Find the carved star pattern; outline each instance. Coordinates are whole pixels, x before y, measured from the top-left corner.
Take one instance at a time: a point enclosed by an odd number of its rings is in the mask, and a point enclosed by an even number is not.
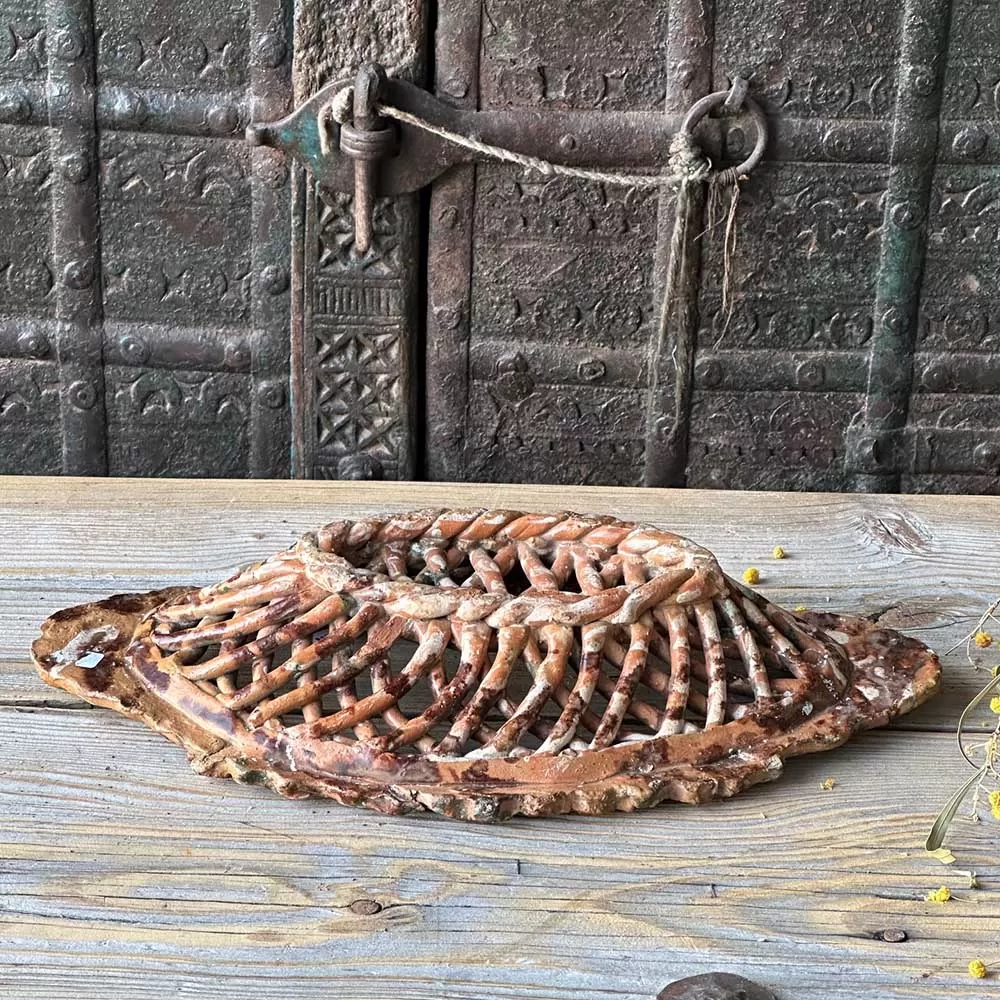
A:
[[[318,188],[318,251],[317,266],[319,271],[360,271],[380,276],[396,274],[400,268],[399,247],[394,202],[390,199],[376,199],[373,216],[374,242],[367,255],[359,256],[354,251],[353,198],[347,194]]]
[[[317,425],[319,446],[336,454],[352,454],[383,443],[390,453],[394,450],[386,439],[398,421],[399,389],[398,366],[398,336],[394,334],[374,334],[360,330],[328,335],[317,339],[316,357]]]
[[[322,333],[317,337],[316,360],[318,365],[344,372],[392,372],[398,364],[398,336],[395,332],[385,333],[373,333],[363,329],[345,331],[339,331],[330,334]]]

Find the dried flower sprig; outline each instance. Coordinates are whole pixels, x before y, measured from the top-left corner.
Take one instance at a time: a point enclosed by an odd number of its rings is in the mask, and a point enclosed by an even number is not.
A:
[[[960,751],[975,772],[951,797],[936,818],[926,842],[926,849],[932,852],[941,848],[948,829],[963,801],[972,791],[972,814],[977,820],[986,783],[991,780],[1000,785],[1000,693],[1000,669],[993,668],[991,679],[972,699],[962,712],[958,724],[956,734]],[[971,712],[987,698],[989,710],[999,717],[993,730],[982,743],[963,744],[965,722]],[[964,640],[970,663],[972,644],[983,650],[991,646],[994,637],[985,631],[985,626],[992,621],[1000,624],[996,614],[1000,606],[999,599],[990,605]],[[1000,787],[986,793],[986,800],[993,818],[1000,819]],[[960,641],[950,652],[960,646]]]
[[[964,644],[970,663],[972,662],[972,648],[980,634],[987,634],[986,629],[991,623],[1000,629],[1000,618],[997,613],[1000,609],[1000,598],[997,598],[983,613],[976,624],[967,635],[952,647],[946,651],[946,656]],[[987,645],[979,648],[988,648],[989,642]]]

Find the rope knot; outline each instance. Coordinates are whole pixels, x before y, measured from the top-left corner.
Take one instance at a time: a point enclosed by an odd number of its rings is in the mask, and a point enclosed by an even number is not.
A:
[[[353,119],[354,86],[347,85],[335,93],[332,98],[321,106],[318,115],[318,128],[321,152],[325,156],[329,155],[332,150],[331,144],[330,125],[331,120],[340,126],[350,123]]]
[[[317,118],[317,125],[319,129],[319,144],[320,152],[325,156],[329,156],[333,149],[330,139],[330,124],[331,120],[340,125],[345,125],[354,118],[354,88],[349,85],[340,89],[320,108]]]
[[[711,173],[712,163],[704,154],[691,133],[682,129],[672,139],[669,148],[670,155],[669,162],[672,172],[683,184],[701,183],[707,180]]]
[[[330,115],[337,124],[342,125],[350,121],[353,116],[354,86],[349,85],[344,87],[335,94],[328,105]]]

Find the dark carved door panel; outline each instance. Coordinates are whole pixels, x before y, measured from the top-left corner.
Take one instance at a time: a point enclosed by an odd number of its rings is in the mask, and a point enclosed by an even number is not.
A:
[[[421,267],[416,198],[379,204],[377,246],[366,256],[354,253],[350,198],[318,187],[298,167],[273,150],[248,147],[243,136],[248,123],[277,119],[328,79],[348,71],[361,59],[377,59],[397,74],[417,78],[422,68],[426,6],[419,2],[250,0],[152,5],[132,0],[4,0],[0,5],[0,404],[0,472],[221,476],[413,476],[417,414],[412,373],[418,326],[416,282]]]
[[[556,116],[566,111],[676,113],[741,74],[773,117],[768,160],[743,187],[733,272],[738,291],[732,314],[722,312],[722,226],[705,233],[701,245],[695,356],[691,371],[675,371],[676,350],[654,353],[666,244],[673,225],[671,200],[563,179],[537,180],[506,164],[462,168],[436,185],[430,213],[428,353],[428,460],[431,477],[761,488],[1000,491],[1000,366],[995,319],[1000,272],[995,246],[998,219],[1000,92],[995,61],[1000,41],[995,5],[981,0],[879,0],[764,4],[742,0],[639,0],[635,3],[509,0],[443,0],[438,18],[435,89],[442,99],[464,107],[524,109]],[[739,160],[752,140],[740,123],[720,125],[726,155]]]
[[[0,471],[148,475],[287,475],[288,455],[289,204],[287,167],[275,153],[248,150],[241,138],[251,114],[282,112],[290,96],[289,22],[281,1],[153,5],[135,0],[7,0],[0,7],[0,191],[4,204],[0,265]]]
[[[430,212],[428,354],[429,470],[432,478],[638,484],[644,481],[649,342],[655,318],[657,241],[662,227],[657,193],[600,186],[574,180],[533,178],[506,164],[461,167],[435,185]],[[679,109],[677,100],[666,104],[668,62],[679,54],[670,48],[666,5],[658,0],[577,4],[567,0],[550,3],[443,3],[439,13],[436,57],[438,96],[465,107],[541,109],[554,116],[571,109],[611,115],[629,109],[656,114]]]
[[[1000,266],[995,248],[1000,221],[1000,27],[992,0],[779,0],[548,0],[339,0],[249,0],[149,5],[133,0],[0,0],[0,471],[151,475],[403,477],[825,489],[1000,491]],[[274,120],[366,59],[418,85],[432,61],[437,97],[457,107],[523,114],[527,139],[536,114],[579,163],[587,159],[560,114],[676,116],[739,73],[771,116],[767,159],[742,188],[733,268],[735,307],[722,310],[722,226],[705,226],[686,292],[697,307],[656,351],[673,197],[563,179],[538,179],[507,165],[460,166],[439,177],[428,195],[377,201],[372,249],[357,252],[351,195],[323,187],[290,158],[242,140],[248,123]],[[705,121],[700,133],[716,158],[742,159],[754,138],[741,120]]]

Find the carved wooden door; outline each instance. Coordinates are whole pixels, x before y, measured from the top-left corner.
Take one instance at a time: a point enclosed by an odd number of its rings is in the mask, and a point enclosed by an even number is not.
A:
[[[436,88],[442,99],[469,107],[521,109],[555,117],[569,109],[669,115],[742,74],[772,117],[767,162],[747,181],[741,197],[733,275],[738,291],[732,315],[721,310],[722,226],[702,238],[693,358],[689,371],[653,357],[666,242],[673,223],[671,200],[559,179],[538,181],[507,165],[467,167],[438,182],[430,205],[427,468],[433,478],[777,488],[1000,492],[1000,343],[995,315],[1000,273],[995,241],[1000,220],[1000,88],[996,63],[1000,34],[995,4],[981,0],[847,0],[767,3],[747,0],[548,0],[442,0],[437,17]],[[752,137],[738,122],[720,128],[725,154],[740,159]]]
[[[280,0],[235,3],[151,4],[137,0],[4,0],[0,25],[0,230],[0,472],[154,475],[282,476],[288,473],[289,169],[277,153],[247,150],[242,134],[253,114],[279,114],[290,101],[291,55],[287,11]]]
[[[1000,31],[991,0],[630,0],[341,0],[248,0],[146,5],[133,0],[1,0],[0,66],[0,471],[149,475],[408,477],[830,489],[1000,491],[1000,343],[997,338],[1000,94],[995,63]],[[674,116],[739,73],[771,115],[767,161],[743,187],[732,271],[737,295],[731,316],[721,309],[721,230],[705,231],[688,291],[696,306],[684,334],[694,351],[654,350],[667,242],[673,222],[671,197],[530,175],[488,163],[449,170],[427,192],[377,202],[373,249],[356,253],[350,196],[323,186],[281,153],[243,143],[247,124],[275,119],[368,59],[457,107],[507,112],[513,142],[541,131],[586,161],[564,114]],[[728,118],[704,126],[715,156],[740,158],[753,137]]]

